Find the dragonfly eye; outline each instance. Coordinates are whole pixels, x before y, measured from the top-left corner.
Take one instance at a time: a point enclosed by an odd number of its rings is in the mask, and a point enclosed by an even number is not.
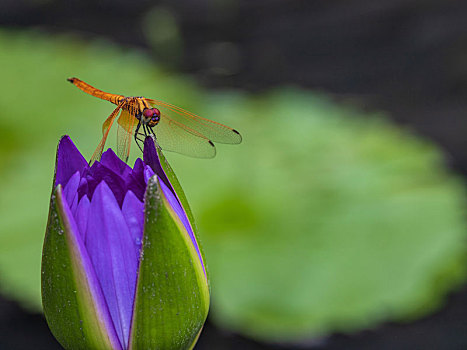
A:
[[[145,118],[149,118],[153,116],[153,110],[149,109],[145,109],[143,112],[143,114]]]
[[[155,108],[153,108],[152,111],[153,111],[153,115],[159,117],[160,117],[160,113],[159,109]]]
[[[158,115],[154,116],[150,119],[154,122],[158,122],[160,120],[160,116]]]

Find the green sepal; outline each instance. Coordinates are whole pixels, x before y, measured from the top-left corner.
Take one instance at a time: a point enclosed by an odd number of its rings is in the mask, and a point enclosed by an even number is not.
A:
[[[183,190],[172,168],[162,152],[161,148],[157,145],[156,149],[159,157],[160,163],[167,177],[174,189],[177,194],[184,209],[190,222],[196,231],[196,228],[194,222],[194,217]]]
[[[206,276],[206,283],[208,284],[209,294],[210,292],[210,276],[208,267],[205,261],[206,261],[203,248],[198,235],[198,230],[189,204],[185,194],[172,168],[165,157],[160,148],[157,145],[156,149],[159,157],[160,163],[169,181],[173,187],[189,220],[195,236],[197,240],[199,250],[201,254],[204,264]]]
[[[140,262],[132,326],[130,338],[130,349],[134,350],[153,349],[191,349],[196,341],[207,316],[209,305],[209,291],[205,275],[202,269],[200,260],[194,249],[185,229],[170,206],[160,186],[159,179],[154,175],[148,182],[145,198],[145,220],[142,253]]]
[[[95,296],[97,287],[91,285],[88,274],[86,274],[83,264],[82,257],[70,219],[65,212],[61,185],[58,185],[52,193],[48,220],[42,255],[41,279],[42,301],[45,316],[50,329],[55,337],[65,349],[121,349],[117,339],[110,335],[114,329],[108,323],[102,309],[98,307]]]

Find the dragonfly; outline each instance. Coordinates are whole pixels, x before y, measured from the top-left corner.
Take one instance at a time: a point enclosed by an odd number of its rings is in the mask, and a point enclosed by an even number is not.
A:
[[[239,132],[227,126],[194,114],[174,105],[158,100],[141,97],[127,97],[122,95],[109,93],[100,90],[77,78],[69,78],[68,81],[86,93],[112,103],[117,106],[102,125],[102,138],[91,158],[90,164],[100,159],[108,136],[113,123],[117,118],[117,155],[127,163],[133,138],[142,152],[143,137],[152,136],[163,150],[171,151],[198,158],[213,158],[216,154],[216,149],[214,143],[235,144],[241,143],[242,138]]]

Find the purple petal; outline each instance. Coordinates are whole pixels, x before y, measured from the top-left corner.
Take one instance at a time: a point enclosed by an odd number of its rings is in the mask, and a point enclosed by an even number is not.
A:
[[[109,148],[108,150],[103,153],[101,159],[100,163],[110,169],[123,178],[126,178],[131,172],[131,168],[124,162],[114,153],[112,149]]]
[[[150,166],[145,166],[144,175],[144,180],[146,184],[147,184],[150,178],[155,174],[153,170]]]
[[[66,199],[68,203],[72,204],[74,202],[75,196],[77,200],[77,192],[80,181],[80,172],[76,171],[70,178],[67,183],[63,187],[63,194]]]
[[[78,203],[78,195],[76,194],[73,199],[73,201],[70,207],[70,209],[72,213],[72,215],[75,215],[77,209]]]
[[[122,213],[125,219],[127,225],[131,234],[136,259],[139,260],[140,251],[142,242],[144,225],[144,203],[137,198],[133,192],[129,191],[126,195],[123,204],[122,209]]]
[[[144,181],[144,177],[143,173],[144,169],[144,165],[141,159],[139,157],[135,163],[134,167],[132,171],[126,179],[126,185],[128,190],[133,192],[140,201],[144,201],[144,195],[146,188],[146,184]]]
[[[86,178],[87,177],[82,177],[79,184],[78,189],[78,200],[81,200],[83,196],[87,195],[87,194],[89,191],[88,186],[88,182]]]
[[[106,301],[95,271],[92,265],[89,255],[82,239],[81,238],[76,222],[73,217],[68,204],[60,189],[57,192],[57,202],[59,210],[62,214],[62,218],[67,232],[71,234],[68,236],[72,250],[72,259],[74,259],[80,263],[86,278],[93,301],[103,326],[107,331],[109,338],[115,349],[122,349],[121,344],[118,338]]]
[[[146,137],[144,144],[144,151],[143,153],[144,163],[150,166],[154,172],[173,192],[173,189],[160,163],[160,160],[152,137]]]
[[[136,285],[137,263],[134,252],[127,248],[133,245],[132,237],[118,203],[106,182],[102,181],[97,187],[90,204],[86,235],[86,246],[102,288],[113,321],[119,338],[124,348],[127,348],[132,314],[133,303]]]
[[[60,141],[58,147],[56,164],[55,185],[56,186],[59,184],[63,185],[67,183],[71,176],[78,171],[82,174],[85,169],[88,168],[88,164],[71,140],[68,136],[63,136]]]
[[[143,161],[139,158],[138,157],[133,168],[132,175],[135,179],[137,181],[144,182],[143,174],[144,170],[144,165]]]
[[[84,242],[86,233],[88,217],[89,213],[90,203],[89,198],[85,195],[79,202],[75,213],[74,216],[76,220],[79,231]]]
[[[98,181],[93,178],[91,174],[87,174],[85,180],[86,178],[86,182],[87,192],[82,195],[86,195],[91,199],[96,187],[97,187],[98,183]],[[98,164],[97,160],[93,165],[94,167],[94,164]]]
[[[141,201],[145,200],[144,199],[144,195],[146,187],[147,186],[143,183],[145,182],[141,183],[139,181],[135,181],[131,176],[127,179],[126,187],[127,185],[127,190],[133,192],[137,198]]]
[[[94,181],[90,180],[89,177],[87,178],[88,184],[88,196],[92,199],[95,188],[101,181],[105,181],[112,191],[120,206],[123,204],[124,196],[126,192],[126,188],[124,179],[109,168],[105,166],[98,162],[94,162],[90,170],[90,174]]]

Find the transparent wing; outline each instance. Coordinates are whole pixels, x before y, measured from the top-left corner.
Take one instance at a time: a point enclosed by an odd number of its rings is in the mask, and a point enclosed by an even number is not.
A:
[[[227,126],[205,118],[198,116],[179,107],[158,100],[150,99],[145,99],[148,103],[157,108],[175,122],[182,124],[204,136],[206,138],[214,142],[229,144],[241,144],[242,138],[238,131]]]
[[[117,107],[105,121],[103,124],[102,129],[103,136],[101,140],[91,158],[89,164],[91,165],[95,162],[93,161],[98,161],[102,158],[101,157],[105,144],[107,138],[112,125],[118,113],[122,107],[122,104],[119,104]]]
[[[171,151],[198,158],[213,158],[216,154],[216,149],[213,143],[206,137],[197,131],[192,129],[176,120],[173,119],[168,115],[162,112],[160,121],[153,129],[155,133],[157,142],[163,150]]]
[[[122,110],[117,122],[119,126],[117,130],[117,154],[123,161],[127,162],[129,157],[131,143],[134,134],[134,130],[139,122],[136,117],[127,110]]]

